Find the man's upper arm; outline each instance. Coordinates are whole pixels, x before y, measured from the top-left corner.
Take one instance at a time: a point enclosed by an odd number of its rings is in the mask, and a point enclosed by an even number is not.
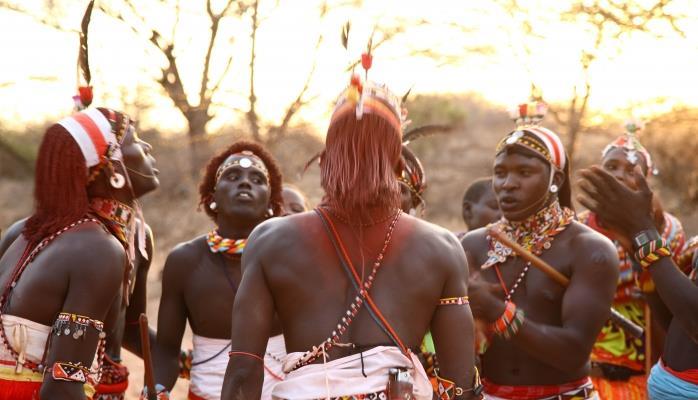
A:
[[[608,317],[618,280],[618,259],[616,249],[610,241],[601,235],[585,233],[575,255],[575,263],[569,285],[563,297],[562,312],[562,323],[564,327],[572,327],[571,331],[577,332],[580,345],[590,350],[597,337],[598,333]],[[580,252],[586,255],[581,257]]]
[[[162,291],[159,308],[158,317],[157,342],[159,346],[163,346],[169,352],[179,352],[182,338],[186,327],[187,311],[184,295],[184,286],[189,276],[189,271],[191,264],[196,262],[190,253],[192,251],[189,244],[180,244],[168,255],[163,269],[162,286]]]
[[[87,254],[82,250],[79,255],[66,255],[65,260],[71,261],[68,291],[62,307],[62,312],[74,314],[103,322],[111,305],[122,287],[123,273],[126,257],[122,247],[114,239],[111,244],[103,241],[92,246],[86,244]],[[48,350],[46,367],[50,370],[55,362],[68,363],[80,363],[89,369],[95,356],[99,333],[94,327],[88,327],[79,339],[75,339],[73,334],[57,336],[52,333],[51,344]],[[66,394],[70,393],[77,397],[83,388],[77,383],[53,380],[52,375],[49,371],[45,376],[42,388],[42,397],[53,398],[60,398],[57,393]],[[71,326],[73,333],[77,332],[75,326]],[[60,389],[55,385],[61,385]]]
[[[473,318],[469,306],[465,305],[438,305],[432,318],[431,329],[439,361],[441,376],[455,382],[457,386],[466,389],[471,387],[474,361],[474,333]],[[453,237],[448,237],[448,251],[441,255],[445,279],[441,298],[459,297],[467,295],[468,266],[461,244]]]

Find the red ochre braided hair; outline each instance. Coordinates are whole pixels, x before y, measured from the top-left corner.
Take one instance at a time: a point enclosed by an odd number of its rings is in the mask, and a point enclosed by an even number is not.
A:
[[[35,211],[26,223],[23,234],[30,243],[37,242],[86,215],[89,210],[88,186],[96,179],[105,179],[104,167],[110,165],[105,154],[100,154],[100,163],[88,169],[85,157],[78,144],[64,126],[56,122],[48,128],[43,137],[36,160],[34,197],[35,201]],[[116,136],[119,143],[123,140],[125,129],[124,123],[130,121],[125,114],[103,108],[96,109],[108,119],[112,126],[112,131]]]
[[[401,131],[381,114],[366,112],[358,120],[354,112],[348,112],[334,119],[329,128],[326,138],[326,145],[320,161],[321,177],[321,184],[326,194],[324,203],[353,217],[360,217],[367,207],[375,207],[386,210],[398,208],[400,204],[400,190],[397,178],[403,167],[401,159]]]
[[[262,160],[267,169],[269,174],[270,198],[270,205],[273,212],[273,216],[279,216],[283,214],[282,181],[282,176],[279,165],[274,157],[261,145],[251,141],[241,140],[234,143],[224,151],[215,156],[210,160],[205,168],[203,178],[199,186],[199,191],[200,197],[199,206],[202,207],[208,216],[215,221],[216,213],[210,209],[209,205],[212,200],[216,184],[216,175],[219,167],[229,156],[245,151],[249,151]]]

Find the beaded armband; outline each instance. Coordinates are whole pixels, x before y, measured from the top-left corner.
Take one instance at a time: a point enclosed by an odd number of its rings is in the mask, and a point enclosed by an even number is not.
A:
[[[88,327],[93,327],[98,332],[100,340],[106,336],[106,334],[103,330],[104,326],[103,322],[79,315],[65,312],[61,312],[54,323],[53,330],[56,336],[67,336],[72,334],[73,339],[84,339],[84,336]]]
[[[510,301],[506,303],[504,312],[496,321],[490,324],[490,330],[499,336],[507,340],[509,340],[517,334],[525,319],[523,310],[517,309],[516,305]]]
[[[469,305],[469,300],[468,296],[461,296],[459,297],[455,297],[445,298],[439,299],[439,303],[438,304],[439,306],[444,305]]]
[[[70,362],[54,362],[52,369],[52,378],[55,380],[75,382],[85,383],[90,372],[90,370],[79,362],[75,364]]]
[[[191,372],[193,360],[193,353],[191,349],[187,351],[181,351],[180,353],[178,362],[179,366],[179,377],[183,379],[190,379]]]
[[[663,257],[671,256],[671,251],[665,239],[657,239],[659,240],[654,240],[647,243],[638,249],[635,254],[635,257],[638,261],[643,269],[647,269],[651,265]]]
[[[466,389],[456,386],[454,382],[436,375],[437,388],[436,386],[436,393],[439,400],[452,400],[462,395],[467,392],[473,392],[473,395],[480,396],[484,388],[481,381],[478,369],[474,365],[474,372],[473,385],[470,389]]]

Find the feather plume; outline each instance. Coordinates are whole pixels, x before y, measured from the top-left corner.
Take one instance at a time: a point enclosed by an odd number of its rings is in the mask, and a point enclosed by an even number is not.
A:
[[[88,5],[83,16],[81,24],[80,43],[78,62],[78,66],[81,71],[86,84],[89,86],[91,79],[91,74],[89,66],[88,51],[88,29],[94,4],[94,0],[91,0]]]
[[[422,137],[429,136],[436,134],[440,134],[449,133],[453,131],[453,127],[449,125],[426,125],[416,128],[412,129],[406,132],[403,136],[402,144],[407,144],[413,141]]]
[[[413,87],[410,87],[408,91],[402,96],[401,100],[401,104],[404,106],[410,94]]]
[[[323,152],[322,151],[317,153],[311,158],[307,161],[300,175],[302,177],[312,165],[314,163],[319,160],[322,156]]]
[[[344,26],[343,24],[342,33],[342,44],[346,51],[347,49],[348,51],[348,44],[349,36],[351,25],[349,21],[348,20]]]

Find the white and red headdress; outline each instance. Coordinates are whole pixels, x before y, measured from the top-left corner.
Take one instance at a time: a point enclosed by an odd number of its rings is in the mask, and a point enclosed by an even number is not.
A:
[[[519,145],[528,148],[541,156],[549,162],[555,169],[563,171],[568,161],[562,141],[556,133],[549,129],[538,125],[543,118],[547,109],[547,105],[542,102],[532,102],[519,105],[510,111],[511,116],[515,121],[517,125],[517,129],[506,136],[500,141],[497,147],[497,153],[501,152],[505,147],[512,145]]]

